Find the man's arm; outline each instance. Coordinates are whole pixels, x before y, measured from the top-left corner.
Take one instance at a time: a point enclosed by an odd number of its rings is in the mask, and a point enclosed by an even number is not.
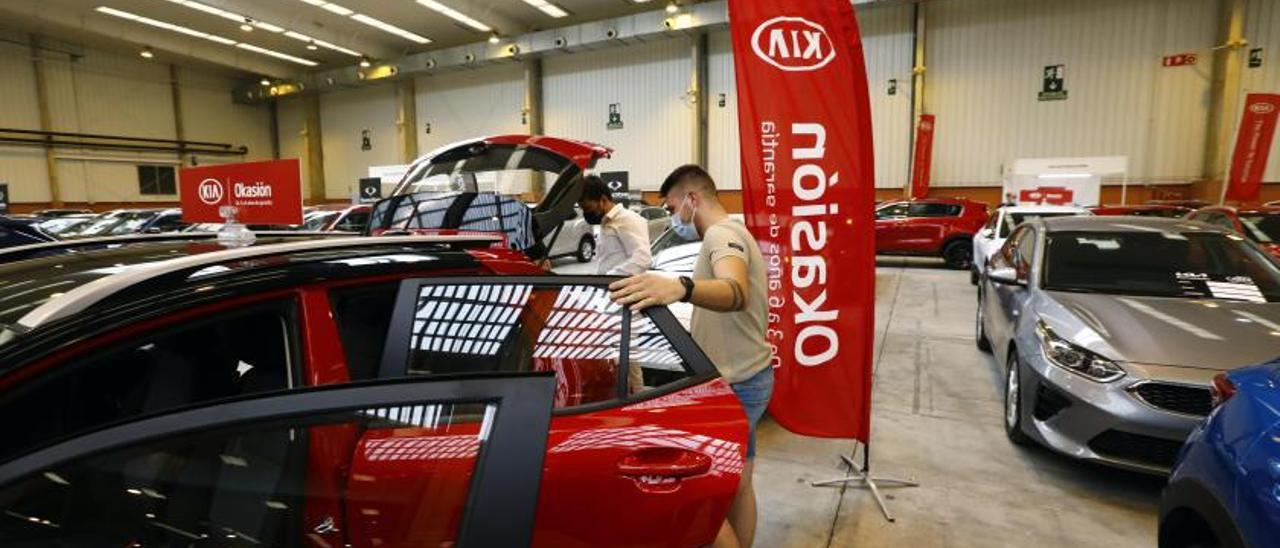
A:
[[[651,257],[647,223],[638,216],[623,223],[618,232],[618,236],[621,240],[625,250],[629,250],[629,256],[625,261],[609,271],[610,275],[635,275],[647,271],[651,265]]]
[[[707,280],[696,280],[690,302],[696,306],[719,312],[727,312],[741,310],[747,306],[748,272],[746,245],[755,245],[754,242],[743,242],[731,232],[715,231],[706,235],[703,245],[707,248],[714,278]],[[678,279],[662,274],[647,272],[610,284],[611,296],[615,301],[638,310],[651,306],[671,304],[680,300],[686,291]]]

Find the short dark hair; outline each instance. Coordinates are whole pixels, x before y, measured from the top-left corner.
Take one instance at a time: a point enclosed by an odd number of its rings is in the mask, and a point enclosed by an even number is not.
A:
[[[612,199],[611,190],[606,182],[598,176],[594,175],[589,175],[584,177],[583,186],[582,199],[595,201],[604,198]]]
[[[700,166],[693,164],[687,164],[678,167],[671,172],[664,181],[660,188],[660,197],[665,198],[675,186],[688,181],[692,181],[698,183],[698,190],[710,193],[714,193],[716,189],[715,183],[710,174]]]

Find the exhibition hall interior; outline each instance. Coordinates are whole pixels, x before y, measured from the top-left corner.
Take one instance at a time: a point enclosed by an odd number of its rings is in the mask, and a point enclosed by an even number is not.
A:
[[[1280,86],[1280,0],[0,0],[0,458],[0,547],[237,547],[604,546],[729,547],[1064,547],[1259,548],[1280,546]]]

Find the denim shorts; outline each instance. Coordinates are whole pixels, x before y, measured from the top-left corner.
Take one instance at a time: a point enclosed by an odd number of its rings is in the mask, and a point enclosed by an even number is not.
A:
[[[756,437],[756,428],[757,424],[767,409],[773,391],[774,381],[774,373],[771,366],[766,368],[744,381],[730,385],[742,404],[749,423],[749,435],[747,457],[752,459],[755,455]]]

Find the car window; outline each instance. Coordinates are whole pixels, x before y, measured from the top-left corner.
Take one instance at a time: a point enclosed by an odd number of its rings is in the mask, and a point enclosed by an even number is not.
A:
[[[990,231],[994,234],[995,229],[1001,218],[1003,214],[997,213],[992,213],[989,217],[987,221],[984,226],[984,230]]]
[[[365,380],[377,378],[381,355],[394,308],[399,287],[398,281],[379,284],[336,289],[330,292],[330,303],[345,355],[351,380]]]
[[[370,215],[368,211],[353,211],[346,216],[336,227],[337,230],[342,231],[361,232],[366,228]]]
[[[417,299],[409,346],[409,374],[427,375],[484,372],[554,371],[557,378],[556,407],[563,408],[598,403],[618,398],[619,383],[624,381],[628,392],[634,394],[693,375],[687,363],[646,315],[631,317],[628,364],[623,365],[621,352],[624,309],[610,300],[606,288],[582,285],[536,286],[515,283],[462,285],[448,284],[424,284]]]
[[[960,206],[951,204],[931,203],[913,203],[908,206],[908,216],[913,217],[939,217],[958,216],[961,210]]]
[[[1034,260],[1036,237],[1036,232],[1029,228],[1022,231],[1018,236],[1014,266],[1019,279],[1024,280],[1029,277]]]
[[[908,208],[908,204],[904,203],[896,203],[883,206],[876,210],[876,219],[902,218],[907,216]]]
[[[368,408],[265,421],[159,438],[87,456],[22,479],[0,490],[0,506],[8,516],[0,522],[0,536],[8,546],[325,546],[324,540],[340,541],[344,533],[358,539],[383,538],[388,545],[450,546],[457,539],[476,466],[497,406],[487,403],[461,404],[425,404]],[[331,481],[308,481],[308,467],[322,467],[334,458],[321,441],[350,438],[356,480],[339,487]],[[346,432],[361,432],[359,438],[333,436]],[[331,511],[341,502],[350,512]],[[323,473],[339,476],[338,471],[318,468]]]
[[[1027,229],[1022,228],[1015,231],[1012,237],[1008,238],[1002,246],[992,258],[992,266],[996,268],[1012,268],[1016,266],[1017,249],[1018,243],[1022,235]]]
[[[297,384],[292,381],[296,352],[293,300],[257,306],[251,309],[185,324],[158,335],[141,335],[124,344],[70,359],[0,395],[0,431],[5,432],[5,443],[0,446],[0,461],[55,440],[125,418],[159,412],[195,403],[259,392],[285,389]]]

